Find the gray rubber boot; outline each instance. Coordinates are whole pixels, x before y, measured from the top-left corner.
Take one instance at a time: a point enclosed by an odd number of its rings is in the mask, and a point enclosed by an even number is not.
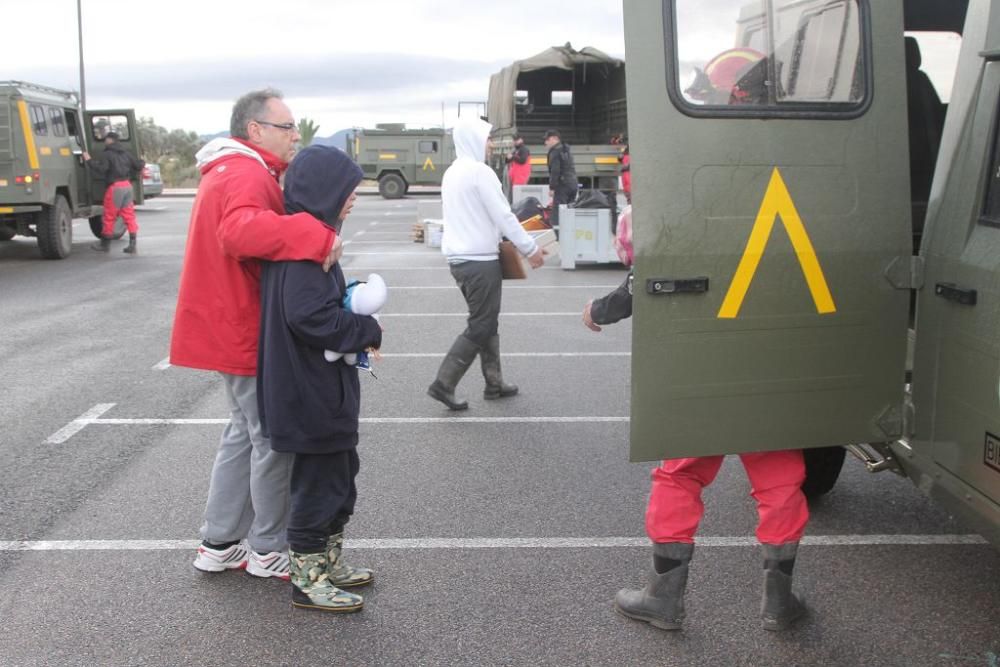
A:
[[[137,234],[131,233],[129,235],[129,242],[127,247],[123,249],[123,252],[129,254],[137,255]]]
[[[461,334],[455,341],[443,361],[438,371],[436,380],[430,385],[427,391],[428,395],[444,404],[451,410],[464,410],[468,408],[468,403],[455,397],[454,393],[457,385],[473,362],[480,349],[475,343]]]
[[[693,554],[694,545],[685,543],[655,543],[653,547],[654,563],[658,557],[675,563],[671,569],[661,573],[657,572],[655,565],[651,563],[647,585],[642,590],[622,589],[615,595],[614,605],[616,610],[627,617],[648,623],[655,627],[666,630],[680,630],[685,613],[683,600],[687,582],[689,564]]]
[[[764,589],[762,605],[762,625],[765,630],[774,631],[782,631],[790,628],[792,624],[806,613],[806,608],[801,599],[792,593],[792,574],[799,542],[791,542],[779,545],[762,545],[764,554]]]
[[[91,249],[96,251],[103,252],[109,252],[111,245],[111,239],[106,238],[102,238],[91,245]]]
[[[500,341],[498,335],[490,338],[488,344],[480,350],[480,355],[482,370],[486,385],[484,392],[484,399],[493,400],[513,396],[519,392],[516,385],[504,383],[502,375],[500,356]]]

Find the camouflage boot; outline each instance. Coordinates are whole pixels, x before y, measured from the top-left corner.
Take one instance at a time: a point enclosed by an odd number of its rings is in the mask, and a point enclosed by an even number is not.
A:
[[[764,592],[762,604],[762,625],[765,630],[774,631],[782,631],[790,628],[793,623],[805,614],[806,609],[801,599],[792,593],[792,576],[798,545],[798,541],[777,545],[762,544],[764,555]]]
[[[653,548],[654,557],[649,572],[647,585],[642,590],[624,589],[617,593],[614,602],[615,609],[620,613],[630,618],[648,623],[655,627],[666,630],[680,630],[685,615],[684,606],[684,596],[687,580],[689,563],[693,554],[694,545],[685,543],[654,543]]]
[[[336,586],[346,588],[366,585],[374,582],[374,574],[370,569],[350,566],[343,562],[342,558],[343,542],[343,532],[329,536],[327,544],[328,572],[330,581]]]
[[[328,559],[326,553],[299,553],[289,550],[290,579],[292,586],[292,603],[294,607],[344,613],[361,611],[363,604],[363,597],[341,590],[330,582],[328,570]]]

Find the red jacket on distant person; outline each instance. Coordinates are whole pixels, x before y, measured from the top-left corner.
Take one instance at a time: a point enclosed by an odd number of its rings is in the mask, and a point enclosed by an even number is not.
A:
[[[511,185],[524,185],[528,183],[531,174],[530,153],[528,148],[523,144],[518,146],[508,160],[509,164],[509,178]]]
[[[327,258],[336,233],[307,213],[285,216],[283,196],[277,177],[287,168],[287,163],[267,151],[239,139],[216,139],[197,153],[202,177],[192,211],[181,277],[170,350],[170,364],[246,376],[256,376],[260,307],[260,267],[257,260],[288,261],[305,260],[321,263]]]

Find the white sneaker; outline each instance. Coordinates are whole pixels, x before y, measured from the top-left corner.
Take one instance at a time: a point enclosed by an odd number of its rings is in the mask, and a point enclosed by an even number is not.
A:
[[[232,569],[246,568],[249,550],[242,541],[224,549],[214,549],[203,544],[199,545],[196,558],[193,563],[194,567],[204,572],[220,572]]]
[[[249,556],[246,567],[247,573],[257,577],[267,578],[272,577],[278,578],[286,581],[290,579],[288,554],[284,551],[277,551],[264,554],[260,554],[251,549],[248,552]]]

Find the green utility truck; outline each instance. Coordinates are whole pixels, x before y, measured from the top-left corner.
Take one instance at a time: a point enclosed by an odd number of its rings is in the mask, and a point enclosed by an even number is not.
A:
[[[385,199],[396,199],[405,196],[410,186],[417,185],[440,186],[444,171],[455,160],[455,149],[450,132],[442,129],[406,129],[405,124],[377,124],[375,129],[357,129],[347,143],[353,158],[362,168],[365,178],[378,181],[379,192]]]
[[[766,450],[847,446],[873,470],[898,471],[995,545],[1000,545],[1000,0],[656,0],[625,0],[625,45],[629,69],[628,110],[632,154],[635,260],[630,451],[633,461]],[[961,44],[947,108],[921,66],[920,41],[928,33],[950,35]],[[833,480],[843,460],[832,458],[825,473]]]
[[[583,188],[598,189],[612,194],[617,192],[622,146],[611,141],[627,135],[625,66],[623,61],[588,46],[578,51],[567,45],[548,49],[530,58],[512,63],[491,77],[487,107],[487,118],[494,128],[492,135],[494,146],[491,162],[510,194],[506,157],[512,152],[514,135],[522,136],[531,153],[531,174],[529,183],[548,184],[547,151],[542,139],[546,130],[558,129],[563,142],[570,146],[579,182]]]
[[[130,109],[100,110],[81,110],[76,93],[18,81],[0,81],[0,241],[9,241],[17,235],[36,237],[42,256],[49,259],[62,259],[69,255],[72,245],[72,218],[88,218],[93,235],[100,237],[102,204],[107,184],[91,176],[82,159],[84,150],[95,156],[103,152],[103,137],[110,131],[118,132],[121,146],[138,156],[139,151],[134,112]],[[133,183],[136,204],[142,204],[141,182],[137,180]],[[125,232],[124,224],[119,220],[115,229],[116,239]]]

